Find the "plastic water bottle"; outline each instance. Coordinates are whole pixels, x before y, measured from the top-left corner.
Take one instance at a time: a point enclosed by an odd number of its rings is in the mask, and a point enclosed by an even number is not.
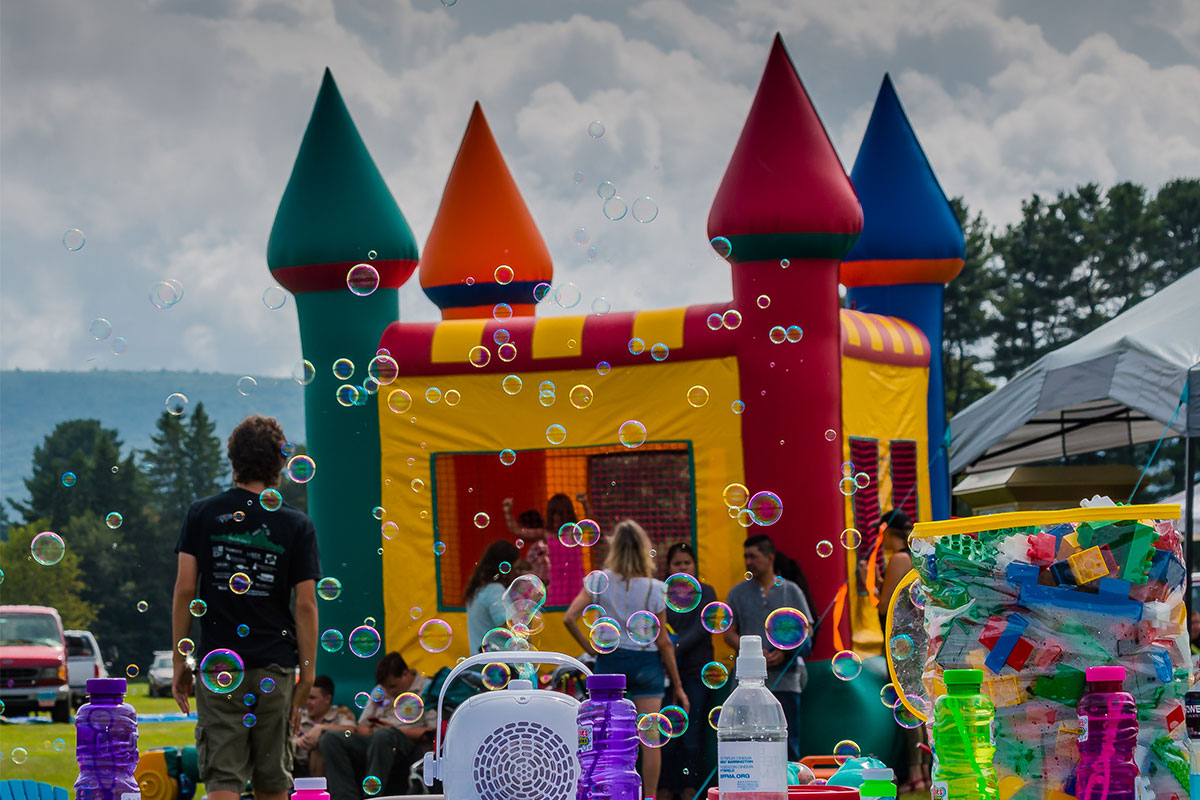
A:
[[[636,730],[637,711],[633,701],[624,698],[626,679],[622,674],[599,674],[587,677],[586,684],[590,699],[582,703],[578,712],[578,756],[581,768],[577,796],[578,800],[641,800],[641,780],[636,768],[638,745]]]
[[[765,685],[767,669],[760,636],[741,636],[736,668],[737,686],[722,706],[718,721],[718,786],[721,800],[787,800],[787,726],[782,706]]]
[[[90,701],[79,708],[76,715],[77,743],[76,755],[79,772],[74,788],[76,800],[120,800],[126,793],[140,793],[134,774],[138,760],[138,730],[136,710],[124,700],[127,687],[125,678],[87,679],[86,689]]]
[[[1119,666],[1088,667],[1085,674],[1087,686],[1077,708],[1080,729],[1078,749],[1080,758],[1076,778],[1076,797],[1080,800],[1135,800],[1138,771],[1134,758],[1138,735],[1136,699],[1122,688],[1126,670]]]
[[[327,791],[326,778],[322,777],[309,777],[307,778],[295,778],[294,783],[294,790],[291,796],[291,800],[330,800],[330,796]]]
[[[983,671],[974,669],[953,669],[944,671],[943,678],[948,692],[935,702],[933,733],[934,757],[931,794],[932,800],[998,800],[998,779],[993,763],[995,744],[993,727],[995,711],[992,701],[980,692]]]
[[[1187,730],[1190,743],[1190,796],[1194,798],[1200,798],[1200,684],[1196,684],[1187,694],[1185,700],[1185,710]]]
[[[897,798],[897,788],[895,783],[893,770],[889,768],[867,768],[862,771],[863,782],[860,788],[860,794],[861,800],[874,800],[884,798]]]

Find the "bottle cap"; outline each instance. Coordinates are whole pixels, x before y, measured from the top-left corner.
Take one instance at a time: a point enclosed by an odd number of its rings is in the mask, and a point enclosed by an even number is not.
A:
[[[586,681],[586,685],[589,692],[597,690],[606,690],[613,691],[617,690],[624,691],[626,687],[626,676],[623,674],[594,674],[587,677]]]
[[[892,769],[888,768],[866,768],[862,770],[862,776],[864,781],[874,780],[883,781],[894,781],[894,773]]]
[[[1126,677],[1126,671],[1124,667],[1118,666],[1099,666],[1086,668],[1085,677],[1088,682],[1104,682],[1123,681]]]
[[[943,680],[947,687],[954,686],[973,686],[977,688],[981,687],[983,679],[983,674],[982,670],[976,669],[946,669],[943,674]]]
[[[740,637],[739,654],[736,661],[736,675],[740,678],[765,678],[767,674],[767,666],[762,647],[761,637],[753,635],[745,635]]]
[[[86,680],[86,693],[89,695],[108,694],[106,695],[119,694],[125,694],[127,690],[127,683],[125,678],[94,678]]]
[[[325,790],[327,786],[325,777],[303,777],[294,779],[294,791],[313,790]]]

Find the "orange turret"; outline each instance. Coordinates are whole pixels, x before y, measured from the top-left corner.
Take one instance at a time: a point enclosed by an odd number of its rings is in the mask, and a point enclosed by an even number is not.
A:
[[[550,253],[509,171],[479,104],[475,104],[448,179],[442,200],[424,248],[419,267],[420,282],[427,296],[442,309],[443,319],[492,317],[498,304],[507,304],[515,316],[533,316],[535,303],[534,291],[538,284],[552,281],[553,269]]]

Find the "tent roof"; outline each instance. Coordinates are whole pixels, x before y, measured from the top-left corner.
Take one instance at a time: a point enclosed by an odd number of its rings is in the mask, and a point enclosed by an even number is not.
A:
[[[950,471],[981,470],[1044,460],[1158,439],[1168,423],[1176,435],[1200,435],[1200,268],[1195,270],[1088,334],[1042,357],[1000,388],[955,415],[951,421]],[[1185,385],[1190,379],[1192,386],[1190,407],[1176,412]]]

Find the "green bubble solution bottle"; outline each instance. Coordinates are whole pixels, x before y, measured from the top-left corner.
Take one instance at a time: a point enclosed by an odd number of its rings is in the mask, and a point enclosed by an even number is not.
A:
[[[995,752],[994,729],[995,708],[991,700],[980,691],[983,675],[980,669],[945,670],[943,679],[948,691],[935,702],[932,734],[934,751],[932,800],[998,800],[998,781],[993,762]]]

